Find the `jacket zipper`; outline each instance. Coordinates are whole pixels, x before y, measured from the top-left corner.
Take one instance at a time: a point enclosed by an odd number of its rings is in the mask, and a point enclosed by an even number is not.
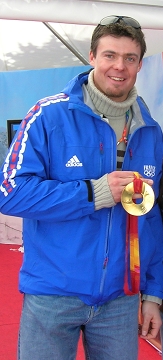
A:
[[[108,216],[106,230],[105,246],[104,247],[105,253],[104,257],[102,275],[100,285],[100,297],[102,297],[103,290],[106,276],[107,271],[107,267],[109,259],[108,253],[109,251],[109,243],[108,245],[109,240],[108,240],[109,238],[112,221],[112,217],[114,209],[113,208],[108,211]],[[111,168],[114,169],[114,159],[113,155],[116,150],[114,147],[116,143],[113,139],[115,138],[113,136],[112,138],[112,154],[110,154],[111,156]],[[100,153],[102,154],[104,153],[104,149],[102,141],[100,144]]]
[[[100,296],[101,296],[103,292],[104,284],[107,270],[108,260],[109,262],[108,251],[109,251],[108,244],[108,240],[110,232],[112,221],[112,217],[114,209],[113,208],[110,210],[110,214],[108,213],[107,227],[106,232],[105,249],[105,254],[103,264],[103,269],[101,281],[100,286]]]

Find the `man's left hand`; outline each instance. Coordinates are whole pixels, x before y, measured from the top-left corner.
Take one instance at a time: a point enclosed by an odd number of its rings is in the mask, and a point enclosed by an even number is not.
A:
[[[145,300],[142,304],[142,313],[143,317],[142,332],[141,337],[148,340],[152,339],[156,337],[162,324],[162,322],[159,309],[159,305],[156,303],[149,301]]]

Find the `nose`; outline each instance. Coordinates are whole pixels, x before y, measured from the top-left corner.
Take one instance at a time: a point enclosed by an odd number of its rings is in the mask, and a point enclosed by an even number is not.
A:
[[[124,71],[125,65],[125,61],[123,57],[121,56],[119,56],[115,59],[114,68],[122,71],[123,69]]]

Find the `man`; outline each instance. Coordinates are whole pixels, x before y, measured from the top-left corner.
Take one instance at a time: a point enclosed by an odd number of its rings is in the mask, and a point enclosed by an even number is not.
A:
[[[127,185],[137,180],[153,189],[157,199],[161,173],[162,155],[161,151],[162,135],[160,127],[151,117],[144,103],[137,95],[135,84],[137,73],[141,69],[143,56],[146,50],[144,35],[138,22],[132,18],[120,16],[108,16],[102,20],[93,32],[90,53],[90,63],[93,68],[90,72],[80,74],[68,84],[62,93],[41,100],[31,109],[23,121],[8,154],[1,172],[1,183],[0,204],[2,213],[10,215],[23,217],[24,260],[20,272],[20,291],[25,294],[20,326],[18,360],[43,360],[47,359],[64,360],[75,359],[80,332],[82,331],[86,359],[97,360],[137,360],[139,288],[141,292],[143,302],[142,309],[143,315],[142,336],[148,339],[156,336],[161,325],[159,306],[163,297],[162,269],[163,247],[161,234],[163,230],[158,205],[154,205],[150,212],[138,217],[133,216],[132,221],[138,220],[139,250],[137,241],[135,246],[137,254],[132,259],[128,247],[129,228],[127,224],[129,216],[121,204],[121,195]],[[141,191],[134,190],[134,197],[140,197]],[[133,260],[134,270],[129,265]],[[138,260],[140,250],[140,265]]]

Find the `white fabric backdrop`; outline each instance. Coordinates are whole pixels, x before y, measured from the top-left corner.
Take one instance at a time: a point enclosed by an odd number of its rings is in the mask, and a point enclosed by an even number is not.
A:
[[[0,243],[7,244],[17,244],[22,245],[22,219],[20,218],[12,217],[4,215],[0,213]]]

